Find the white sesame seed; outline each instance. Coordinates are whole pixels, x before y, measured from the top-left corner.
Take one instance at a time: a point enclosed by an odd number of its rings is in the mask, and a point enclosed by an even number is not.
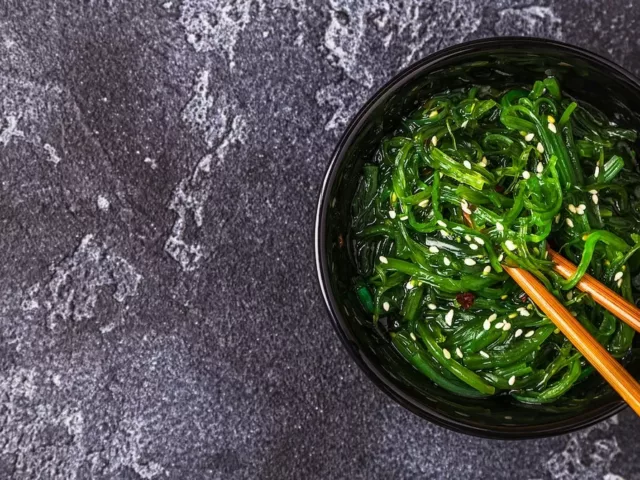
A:
[[[385,311],[389,311],[390,307],[390,304],[388,302],[384,302],[383,304],[383,308]]]
[[[413,281],[409,281],[408,283],[407,281],[406,288],[408,290],[410,290],[414,288],[414,284]]]
[[[429,249],[428,249],[430,253],[434,253],[434,254],[439,252],[439,251],[438,247],[434,246],[430,246]]]
[[[617,282],[618,289],[619,288],[621,288],[623,281],[623,279],[619,279]]]
[[[568,217],[565,221],[567,226],[570,228],[573,228],[574,226],[574,225],[573,221],[569,218]]]
[[[594,172],[594,177],[598,178],[600,171],[599,166],[596,166]]]
[[[518,312],[519,312],[521,316],[525,317],[529,317],[530,316],[530,312],[527,310],[523,308],[521,309],[519,309]]]
[[[487,275],[491,273],[491,266],[486,266],[483,270],[483,275]]]
[[[572,204],[568,204],[567,207],[570,212],[575,214],[577,211],[576,207]]]
[[[497,318],[497,314],[494,313],[492,314],[488,317],[488,321],[491,322],[495,321]]]
[[[470,244],[469,247],[473,250],[478,250],[479,246],[478,248],[478,245],[474,244]]]
[[[505,322],[503,327],[503,331],[507,331],[510,330],[511,327],[511,323],[507,322]]]
[[[429,117],[429,118],[433,118],[438,115],[438,111],[436,110],[434,110],[430,112]]]
[[[478,237],[474,237],[474,240],[480,245],[485,245],[485,241],[482,238]]]
[[[544,145],[543,147],[542,143],[538,142],[538,143],[536,148],[539,153],[544,153]]]
[[[463,212],[469,214],[467,215],[471,215],[473,212],[467,207],[462,207]]]
[[[580,211],[584,212],[585,209],[586,211],[586,206],[585,204],[581,204],[575,208],[581,215]]]
[[[541,162],[539,162],[536,167],[536,172],[540,174],[543,173],[544,167],[543,163]]]
[[[481,350],[479,353],[482,357],[488,359],[489,357],[489,355],[485,352]]]
[[[498,261],[501,262],[504,260],[504,255],[502,252],[498,257]]]
[[[597,205],[599,201],[599,198],[597,194],[593,194],[591,198],[593,203]]]
[[[461,125],[462,128],[465,128],[467,126],[468,122],[468,120],[465,120]]]
[[[403,215],[398,218],[402,221],[404,221],[408,220],[409,217],[407,215]]]
[[[515,338],[517,338],[521,336],[523,332],[523,330],[521,329],[517,329],[519,330],[516,330],[515,334]]]
[[[504,231],[504,227],[502,223],[498,222],[497,222],[495,226],[496,230],[501,232]]]
[[[449,310],[445,316],[445,321],[447,325],[451,326],[452,324],[454,314],[454,310],[452,309],[450,310]]]
[[[548,124],[548,128],[551,132],[556,133],[557,133],[557,131],[556,127],[553,123],[549,122]]]
[[[439,178],[443,178],[444,174],[443,172],[439,172]]]
[[[488,319],[483,322],[483,326],[484,330],[489,330],[491,326],[491,324]]]
[[[464,261],[464,263],[468,266],[472,266],[476,265],[476,261],[470,258],[466,258]]]
[[[472,239],[470,235],[467,234],[465,235],[464,236],[465,241],[470,242],[472,241]]]
[[[449,351],[445,348],[443,348],[442,351],[443,354],[446,359],[451,359],[451,355]]]
[[[525,334],[526,339],[527,338],[528,338],[534,335],[535,331],[533,330],[531,330],[529,331]]]
[[[446,227],[447,225],[444,221],[440,220],[437,220],[437,224],[442,227]]]
[[[566,295],[566,299],[570,301],[571,299],[572,301],[573,295],[573,291],[568,291]]]
[[[472,169],[472,167],[471,163],[467,160],[466,159],[463,163],[464,166],[468,169]]]
[[[514,242],[510,240],[506,240],[505,245],[506,247],[509,251],[513,251],[517,249],[517,247],[514,243]]]
[[[558,214],[556,215],[554,220],[557,225],[561,219],[561,214]]]
[[[445,256],[444,258],[443,256],[443,261],[446,266],[450,266],[451,264],[451,262],[449,258]]]
[[[555,123],[555,119],[552,115],[548,115],[547,118],[548,122],[553,124]]]
[[[529,141],[533,140],[534,136],[534,133],[529,133],[524,137],[526,141]]]
[[[410,334],[410,338],[411,337],[413,341],[417,341],[417,339],[414,333],[412,331]]]
[[[598,190],[594,189],[588,191],[590,192],[588,193],[593,194],[598,194]]]
[[[502,329],[504,326],[504,322],[498,322],[497,324],[496,322],[495,328],[498,329]]]
[[[431,303],[427,305],[430,310],[436,310],[437,306],[435,304]]]
[[[456,354],[459,358],[463,358],[463,354],[460,348],[458,347],[456,347]]]
[[[486,167],[488,165],[488,161],[486,157],[484,156],[483,156],[480,162],[479,162],[481,166]]]
[[[526,180],[530,178],[530,176],[531,176],[529,171],[526,170],[522,172],[522,178]]]
[[[464,199],[462,199],[460,204],[463,211],[464,212],[468,214],[472,214],[471,210],[469,208],[468,202]]]
[[[511,386],[515,384],[516,378],[515,376],[511,376],[508,381],[509,385],[511,385]]]
[[[429,204],[429,200],[427,199],[424,200],[420,202],[419,202],[418,206],[422,208],[424,208]]]
[[[397,214],[396,213],[396,212],[392,210],[388,212],[389,216],[391,219],[395,219]]]
[[[388,264],[388,259],[384,256],[380,256],[379,258],[380,262],[384,264]]]
[[[616,282],[622,278],[624,274],[622,271],[619,271],[615,274],[614,278],[614,282],[615,280]]]
[[[431,139],[431,142],[433,146],[436,146],[438,141],[437,136],[434,135]]]

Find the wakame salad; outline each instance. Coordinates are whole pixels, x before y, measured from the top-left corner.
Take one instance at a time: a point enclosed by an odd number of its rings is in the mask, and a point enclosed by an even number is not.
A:
[[[574,287],[587,272],[632,302],[634,278],[640,271],[640,183],[635,154],[636,131],[620,127],[602,112],[563,93],[556,78],[550,77],[536,81],[532,87],[500,90],[489,86],[475,86],[434,96],[403,120],[402,124],[381,142],[374,157],[365,165],[352,204],[348,246],[357,274],[352,286],[375,327],[409,363],[441,388],[468,398],[505,394],[525,403],[551,403],[562,397],[574,386],[596,372],[506,273],[501,265],[519,266],[538,278],[612,355],[623,360],[630,355],[635,332]],[[565,280],[554,272],[547,250],[551,247],[579,266],[575,276]]]

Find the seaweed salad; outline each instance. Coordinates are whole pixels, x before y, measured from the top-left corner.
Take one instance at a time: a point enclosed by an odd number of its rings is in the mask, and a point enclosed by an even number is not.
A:
[[[351,208],[349,248],[357,273],[352,287],[377,330],[391,342],[402,357],[441,388],[469,398],[505,394],[525,403],[548,403],[556,400],[596,372],[507,274],[501,265],[519,266],[538,278],[612,355],[624,361],[630,354],[635,331],[574,287],[587,272],[632,302],[634,278],[640,271],[640,225],[640,183],[635,156],[636,131],[623,128],[599,110],[564,93],[555,77],[546,77],[527,87],[502,90],[487,86],[475,86],[437,94],[404,119],[401,125],[382,141],[370,162],[364,165]],[[553,271],[547,248],[552,247],[578,266],[576,274],[566,280]]]

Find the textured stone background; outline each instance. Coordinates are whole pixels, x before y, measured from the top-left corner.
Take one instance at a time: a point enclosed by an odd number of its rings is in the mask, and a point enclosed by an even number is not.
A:
[[[316,284],[312,250],[313,216],[321,178],[344,123],[372,92],[401,68],[428,53],[463,40],[509,34],[553,37],[591,48],[640,74],[640,12],[631,2],[566,0],[551,2],[488,0],[373,2],[366,0],[183,0],[155,1],[91,0],[43,1],[0,0],[0,478],[220,478],[487,478],[640,479],[640,454],[635,447],[640,422],[629,413],[575,435],[529,442],[491,442],[452,433],[416,418],[378,392],[347,356],[329,324]]]

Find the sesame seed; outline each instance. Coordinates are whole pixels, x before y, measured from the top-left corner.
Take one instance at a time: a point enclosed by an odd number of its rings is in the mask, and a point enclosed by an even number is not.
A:
[[[543,147],[542,143],[538,142],[536,148],[539,153],[544,153],[544,145]]]
[[[479,353],[482,357],[488,359],[489,357],[489,355],[485,352],[481,350]]]
[[[574,226],[574,225],[573,221],[569,218],[568,217],[565,221],[567,226],[570,228],[573,228]]]
[[[466,159],[463,163],[464,166],[468,169],[472,169],[472,167],[471,163],[467,160]]]
[[[577,211],[576,207],[572,204],[568,204],[567,207],[570,212],[575,214]]]
[[[443,354],[446,359],[451,359],[451,355],[449,351],[445,348],[443,348],[442,351]]]
[[[497,314],[493,313],[495,314],[491,314],[488,318],[488,321],[491,322],[496,320],[497,318]]]
[[[472,250],[478,250],[479,246],[478,248],[478,245],[474,244],[471,244],[469,245]]]
[[[515,338],[517,338],[521,336],[523,332],[523,330],[521,329],[517,329],[519,330],[516,330],[515,334]]]
[[[397,214],[396,213],[396,212],[392,210],[388,212],[389,216],[391,219],[395,219]]]
[[[468,122],[468,120],[465,120],[461,125],[462,128],[465,128],[467,126]]]
[[[580,204],[576,209],[580,215],[581,210],[583,213],[586,209],[586,205],[584,204]]]
[[[465,264],[469,266],[473,266],[476,265],[476,261],[470,258],[466,258],[464,261]]]
[[[389,311],[390,307],[390,304],[388,302],[384,302],[383,304],[383,308],[385,311]]]
[[[515,384],[516,378],[515,376],[511,376],[508,381],[509,385],[511,385],[511,386]]]
[[[527,180],[527,179],[531,178],[529,177],[531,176],[529,171],[525,170],[526,171],[523,171],[522,175],[523,179]]]
[[[431,142],[433,146],[436,146],[438,141],[437,136],[434,135],[431,139]]]
[[[409,217],[407,215],[403,215],[398,218],[402,221],[404,221],[408,220]]]
[[[472,214],[471,210],[469,209],[468,202],[464,199],[462,199],[460,204],[463,211],[464,212],[468,214]]]
[[[598,178],[600,171],[599,166],[596,166],[594,172],[594,177]]]
[[[424,208],[429,204],[429,200],[427,199],[420,201],[418,205],[418,206],[422,208]]]
[[[428,249],[430,253],[434,253],[434,254],[439,252],[439,251],[438,247],[434,246],[430,246],[429,249]]]
[[[622,278],[624,274],[622,271],[619,271],[615,274],[614,278],[614,282],[615,280],[616,282]]]
[[[439,172],[439,178],[443,178],[444,174],[443,172]]]
[[[548,122],[552,124],[556,123],[555,122],[555,118],[551,115],[548,115],[547,118]]]
[[[437,306],[435,304],[431,303],[427,305],[430,310],[436,310]]]
[[[561,214],[557,214],[555,217],[555,222],[556,224],[560,222],[559,221],[561,220]]]
[[[503,300],[506,300],[508,297],[508,295],[504,294],[506,295],[502,295],[500,298]]]
[[[453,319],[454,311],[452,308],[451,310],[449,310],[445,316],[445,321],[447,325],[451,326],[452,324]]]
[[[388,259],[384,256],[380,256],[379,258],[380,262],[384,264],[388,264]]]
[[[406,289],[409,290],[413,289],[414,287],[413,281],[408,281],[406,285]]]
[[[446,227],[447,225],[444,221],[440,220],[437,220],[437,224],[442,227]]]
[[[534,136],[534,133],[527,133],[529,134],[525,135],[525,139],[526,141],[530,141],[533,140]]]
[[[488,165],[488,161],[486,157],[484,156],[483,156],[480,162],[479,162],[481,166],[486,167]]]
[[[483,324],[484,331],[485,330],[489,330],[491,326],[491,322],[490,324],[489,320],[485,320]]]
[[[463,354],[460,348],[458,347],[456,347],[456,354],[459,358],[463,358]]]
[[[495,328],[498,329],[502,329],[504,325],[504,322],[498,322],[497,324],[496,322]]]
[[[529,317],[530,316],[530,312],[524,308],[520,309],[517,311],[519,312],[521,316],[525,317]]]
[[[444,230],[440,230],[439,232],[442,237],[444,238],[448,238],[449,234]]]
[[[553,123],[549,122],[548,124],[548,128],[551,132],[556,133],[557,133],[557,131],[556,127]]]
[[[417,341],[417,339],[414,333],[412,332],[411,331],[410,336],[413,339],[411,340]]]
[[[528,338],[534,335],[535,331],[533,330],[531,330],[529,331],[525,334],[526,339],[527,338]]]
[[[619,288],[621,288],[623,281],[623,279],[619,279],[617,282],[618,289]]]
[[[498,257],[498,261],[501,262],[504,260],[504,255],[502,252]]]
[[[555,328],[553,333],[555,334],[559,334],[560,333],[560,329],[559,328]]]
[[[590,192],[588,193],[593,194],[598,194],[598,190],[594,189],[588,191]]]
[[[434,110],[430,112],[429,117],[429,118],[433,118],[438,115],[438,114],[437,110]]]
[[[394,203],[396,202],[397,198],[397,196],[395,192],[392,192],[390,198],[391,202]]]
[[[471,242],[472,240],[471,236],[467,234],[465,236],[464,234],[464,238],[467,242]]]
[[[511,327],[511,323],[507,322],[505,322],[503,327],[503,331],[507,331],[510,330]]]
[[[544,167],[543,163],[541,162],[539,162],[536,167],[536,172],[540,174],[543,173]]]
[[[498,222],[497,222],[495,226],[496,230],[501,232],[504,231],[504,227],[502,223]]]
[[[519,315],[516,313],[512,313],[508,315],[509,320],[510,319],[513,319],[517,317]]]
[[[570,301],[571,299],[572,301],[573,295],[573,291],[569,291],[566,295],[566,299]]]
[[[599,201],[599,199],[598,195],[594,194],[593,194],[591,198],[593,203],[597,205]]]
[[[487,275],[491,273],[491,266],[486,266],[483,270],[483,275]]]
[[[485,245],[485,241],[482,238],[478,237],[474,237],[474,240],[480,245]]]
[[[443,261],[446,266],[450,266],[451,264],[451,262],[449,258],[444,256]]]
[[[506,247],[509,251],[513,251],[517,249],[517,247],[514,243],[514,242],[510,240],[506,240],[505,245]]]

